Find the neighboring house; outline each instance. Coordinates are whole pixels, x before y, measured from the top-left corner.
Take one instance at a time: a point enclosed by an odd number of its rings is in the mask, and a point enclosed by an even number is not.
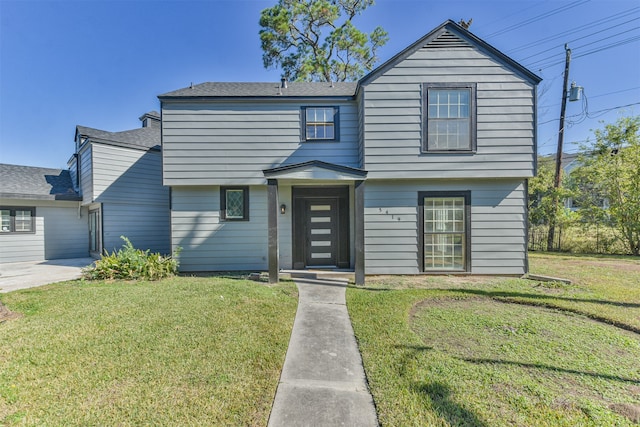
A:
[[[160,149],[161,135],[159,112],[151,112],[140,117],[142,128],[120,132],[109,132],[77,125],[75,136],[75,152],[68,163],[69,170],[48,169],[26,166],[0,165],[0,209],[2,224],[0,235],[0,262],[34,261],[91,256],[98,257],[104,250],[111,251],[124,245],[120,235],[129,238],[135,247],[163,253],[170,253],[169,188],[162,186],[162,170]]]
[[[82,206],[88,209],[89,252],[93,256],[99,256],[104,250],[112,251],[123,246],[122,236],[129,238],[135,247],[162,253],[170,253],[169,226],[169,189],[162,186],[162,172],[160,146],[161,134],[159,113],[153,111],[140,117],[142,128],[118,132],[110,132],[82,126],[76,126],[75,140],[76,150],[68,163],[74,185],[82,196]]]
[[[269,270],[270,280],[277,281],[280,269],[323,268],[355,269],[357,283],[364,283],[364,274],[472,273],[477,274],[522,274],[527,272],[527,179],[535,176],[536,146],[535,134],[537,76],[452,21],[446,22],[355,83],[203,83],[161,95],[163,183],[171,188],[171,247],[181,247],[181,269],[185,271],[212,270]]]
[[[13,262],[38,261],[47,259],[84,257],[88,255],[88,241],[86,229],[86,223],[80,203],[81,197],[74,189],[71,177],[67,170],[0,164],[0,263]]]

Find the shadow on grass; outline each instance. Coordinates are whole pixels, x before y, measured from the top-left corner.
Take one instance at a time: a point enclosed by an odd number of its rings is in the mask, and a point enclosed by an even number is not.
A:
[[[428,383],[413,384],[413,390],[427,396],[431,401],[434,408],[440,416],[446,420],[447,424],[453,426],[488,427],[488,425],[477,417],[474,413],[466,409],[451,398],[451,391],[447,385],[437,382],[432,382]]]
[[[506,291],[489,291],[477,289],[457,288],[438,288],[434,290],[449,292],[456,292],[484,296],[492,298],[525,298],[543,300],[558,300],[585,303],[591,303],[596,304],[609,305],[626,308],[640,308],[640,303],[625,302],[594,299],[576,298],[553,295],[545,295],[541,294]]]
[[[640,308],[640,304],[634,303],[617,302],[604,300],[595,300],[543,295],[527,293],[499,291],[487,291],[475,289],[455,288],[438,288],[434,290],[445,292],[450,292],[464,294],[469,294],[486,297],[499,302],[508,303],[547,308],[580,315],[596,321],[610,325],[633,333],[640,334],[640,328],[620,321],[599,315],[595,313],[584,310],[554,304],[552,300],[557,300],[584,303],[606,304],[613,305],[625,308]],[[522,298],[527,300],[518,299]]]
[[[482,358],[484,359],[470,358],[457,358],[460,360],[471,363],[478,364],[494,364],[507,365],[525,368],[529,368],[570,374],[589,376],[595,378],[635,384],[640,384],[640,379],[627,378],[613,375],[569,369],[562,368],[549,365],[526,363],[521,362],[497,359],[490,359]]]
[[[417,383],[413,382],[410,388],[414,391],[423,396],[428,397],[437,413],[447,421],[448,425],[454,425],[480,427],[489,426],[482,421],[473,413],[454,401],[451,397],[451,392],[449,387],[445,384],[439,382]],[[398,369],[398,375],[401,377],[407,377],[407,369],[409,364],[418,357],[421,353],[433,350],[433,348],[428,346],[414,345],[396,345],[393,347],[403,352]]]

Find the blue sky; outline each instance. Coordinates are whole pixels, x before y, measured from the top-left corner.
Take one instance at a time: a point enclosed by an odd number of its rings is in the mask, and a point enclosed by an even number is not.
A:
[[[73,152],[75,125],[82,125],[110,131],[119,131],[140,127],[138,117],[148,111],[160,109],[157,95],[196,83],[208,81],[279,81],[280,71],[263,69],[258,33],[260,11],[275,4],[275,0],[121,0],[117,1],[83,0],[0,0],[0,163],[63,168]],[[494,0],[478,1],[379,0],[354,22],[361,29],[370,31],[379,24],[388,31],[391,40],[380,52],[381,61],[386,60],[446,20],[473,19],[470,31],[544,78],[539,87],[538,143],[540,154],[554,152],[556,147],[564,62],[564,42],[573,50],[570,79],[584,87],[587,102],[568,103],[565,145],[568,151],[576,151],[575,142],[593,138],[590,129],[602,127],[599,121],[614,122],[621,114],[640,114],[640,3],[636,0]]]

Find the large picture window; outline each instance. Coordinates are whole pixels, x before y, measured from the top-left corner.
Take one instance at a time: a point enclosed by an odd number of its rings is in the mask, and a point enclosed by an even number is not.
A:
[[[461,86],[445,84],[425,84],[423,104],[426,107],[424,125],[426,129],[423,144],[423,151],[434,152],[447,152],[454,151],[473,152],[476,148],[476,110],[475,106],[476,90],[475,84]]]
[[[455,271],[464,272],[470,270],[470,192],[420,192],[419,197],[421,228],[421,264],[425,272]]]
[[[31,233],[35,232],[35,208],[29,207],[0,207],[0,233]]]
[[[338,141],[339,131],[338,127],[339,123],[339,111],[338,107],[302,107],[303,125],[303,139],[306,141]]]
[[[245,187],[221,187],[220,197],[221,215],[221,219],[225,221],[244,221],[249,220],[249,187],[243,186]]]

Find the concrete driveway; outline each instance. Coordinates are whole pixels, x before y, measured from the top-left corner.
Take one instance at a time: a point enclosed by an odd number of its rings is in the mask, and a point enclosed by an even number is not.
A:
[[[93,258],[74,258],[72,259],[65,259],[31,262],[9,263],[0,264],[0,293],[5,293],[20,289],[24,289],[48,284],[80,278],[82,268],[87,266],[95,261]]]

